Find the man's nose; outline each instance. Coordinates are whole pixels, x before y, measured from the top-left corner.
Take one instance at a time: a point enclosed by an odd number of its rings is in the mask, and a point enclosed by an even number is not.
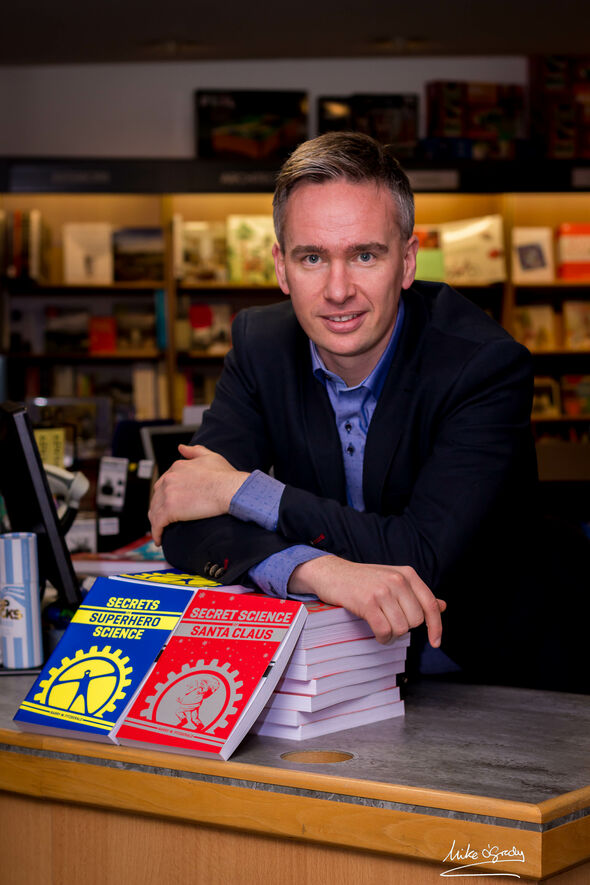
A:
[[[330,270],[327,282],[327,286],[326,295],[329,300],[336,302],[343,302],[353,295],[355,290],[350,272],[345,261],[333,261],[330,265]]]

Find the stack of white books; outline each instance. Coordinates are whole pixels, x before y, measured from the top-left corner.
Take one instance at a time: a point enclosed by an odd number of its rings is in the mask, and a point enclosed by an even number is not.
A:
[[[410,638],[409,633],[386,646],[377,641],[367,623],[344,609],[319,602],[307,604],[308,618],[289,662],[275,691],[252,730],[261,735],[301,740],[403,715],[404,707],[396,681],[398,674],[404,673],[406,656]]]

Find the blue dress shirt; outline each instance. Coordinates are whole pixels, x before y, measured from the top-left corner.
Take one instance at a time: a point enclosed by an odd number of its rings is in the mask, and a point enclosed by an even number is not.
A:
[[[354,387],[348,387],[340,377],[326,369],[314,343],[310,341],[312,368],[315,375],[325,386],[333,409],[343,455],[347,499],[349,506],[360,511],[365,510],[363,494],[363,460],[368,429],[395,352],[404,320],[403,297],[400,302],[395,326],[387,346],[374,369],[362,382]],[[232,499],[229,510],[230,514],[244,521],[252,521],[271,531],[275,531],[278,521],[280,501],[285,485],[279,481],[256,469],[247,479]],[[269,557],[250,569],[249,576],[259,588],[268,594],[286,598],[289,578],[296,566],[327,553],[307,545],[295,545]],[[305,598],[289,593],[295,598]]]

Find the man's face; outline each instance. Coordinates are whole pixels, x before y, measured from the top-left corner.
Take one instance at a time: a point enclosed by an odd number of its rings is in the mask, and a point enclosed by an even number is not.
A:
[[[291,194],[287,204],[284,225],[284,253],[276,244],[273,250],[277,278],[282,291],[290,295],[295,313],[306,334],[314,341],[327,368],[342,377],[349,386],[359,383],[371,372],[385,349],[395,324],[401,291],[411,286],[415,274],[417,239],[403,240],[399,230],[397,206],[393,197],[384,187],[374,183],[353,183],[343,180],[321,183],[301,183]]]

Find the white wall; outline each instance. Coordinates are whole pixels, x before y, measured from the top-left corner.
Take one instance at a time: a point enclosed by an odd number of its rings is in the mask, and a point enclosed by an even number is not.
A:
[[[197,88],[260,89],[304,89],[310,96],[311,135],[315,134],[315,97],[319,95],[344,95],[356,92],[413,92],[423,96],[425,82],[438,79],[525,84],[527,75],[525,57],[467,58],[430,57],[426,58],[301,60],[131,64],[0,67],[0,155],[30,156],[189,157],[194,156],[194,120],[193,93]]]

